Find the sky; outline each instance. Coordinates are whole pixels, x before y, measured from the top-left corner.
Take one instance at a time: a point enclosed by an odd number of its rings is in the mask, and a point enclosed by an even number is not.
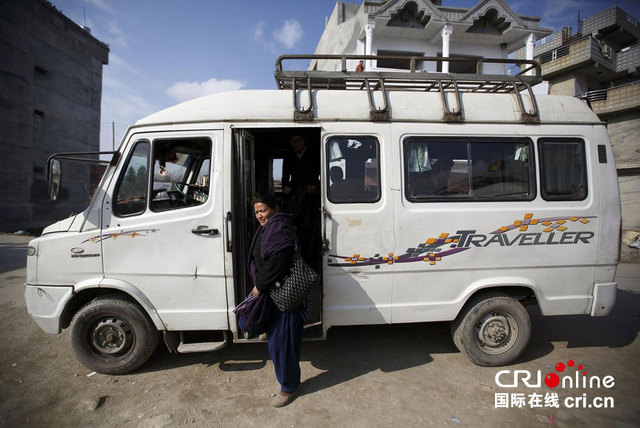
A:
[[[109,64],[103,67],[103,82],[101,122],[101,150],[111,150],[114,137],[116,148],[129,126],[139,119],[157,111],[192,98],[223,91],[242,89],[275,89],[273,76],[275,60],[282,54],[313,54],[324,29],[325,21],[331,14],[336,4],[335,0],[107,0],[51,0],[55,7],[76,23],[90,28],[92,35],[110,47]],[[640,19],[640,2],[636,0],[504,0],[516,13],[542,17],[540,26],[556,30],[566,26],[575,26],[579,9],[582,19],[616,4],[636,19]],[[471,8],[481,0],[443,0],[443,5]],[[344,1],[359,4],[362,0]]]

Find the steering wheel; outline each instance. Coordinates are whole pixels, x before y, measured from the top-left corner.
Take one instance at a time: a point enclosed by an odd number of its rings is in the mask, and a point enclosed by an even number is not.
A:
[[[194,202],[203,203],[207,201],[208,197],[207,192],[202,192],[205,187],[195,184],[190,184],[182,182],[175,182],[174,186],[177,192],[181,194],[185,199],[186,202]],[[187,188],[187,192],[182,191],[182,188],[186,186]]]

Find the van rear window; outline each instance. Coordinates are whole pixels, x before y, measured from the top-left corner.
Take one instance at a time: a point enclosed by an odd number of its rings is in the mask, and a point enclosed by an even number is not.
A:
[[[531,200],[535,198],[535,181],[533,175],[533,145],[529,138],[511,139],[489,138],[479,138],[409,137],[404,142],[404,163],[405,195],[408,200],[414,202],[446,201]]]
[[[584,200],[587,195],[586,163],[584,141],[579,139],[542,138],[537,142],[540,154],[540,168],[542,184],[541,189],[542,196],[545,200],[554,201],[567,201]]]

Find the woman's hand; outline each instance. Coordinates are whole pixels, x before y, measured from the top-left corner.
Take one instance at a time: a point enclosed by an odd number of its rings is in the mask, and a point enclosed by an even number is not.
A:
[[[256,286],[254,286],[252,290],[252,292],[253,296],[257,298],[258,296],[259,298],[260,292],[259,290],[258,290]]]

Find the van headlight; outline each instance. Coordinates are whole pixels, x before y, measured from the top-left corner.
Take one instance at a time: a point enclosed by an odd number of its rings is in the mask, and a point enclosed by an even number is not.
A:
[[[36,255],[36,248],[32,246],[28,246],[27,249],[27,254],[28,256],[32,256]]]

